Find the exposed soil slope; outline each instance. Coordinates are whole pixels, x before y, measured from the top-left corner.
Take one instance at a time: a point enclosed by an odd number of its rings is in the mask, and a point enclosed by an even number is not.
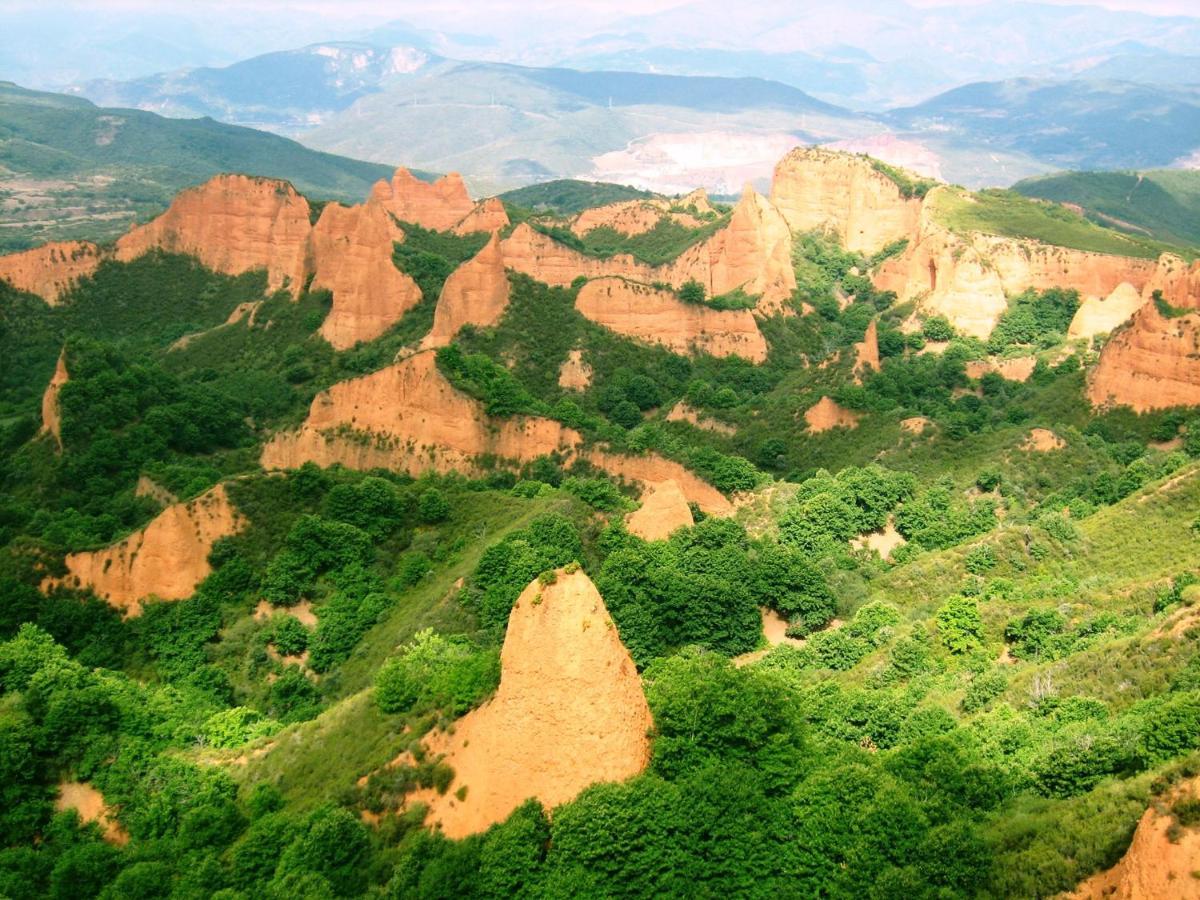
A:
[[[42,432],[52,435],[59,449],[62,450],[61,427],[61,419],[59,397],[61,389],[69,381],[69,375],[66,367],[65,348],[60,353],[57,360],[55,371],[43,394],[41,407],[42,415]]]
[[[838,428],[853,428],[857,426],[861,414],[842,407],[826,395],[803,414],[809,429],[812,433],[819,433]]]
[[[92,274],[102,261],[103,253],[95,244],[83,241],[51,242],[26,251],[0,256],[0,279],[8,282],[16,289],[40,296],[53,306],[57,304],[62,297],[79,279]]]
[[[1164,317],[1153,302],[1143,305],[1130,324],[1114,336],[1104,348],[1088,382],[1088,397],[1094,405],[1114,404],[1128,406],[1137,412],[1180,406],[1200,405],[1200,312],[1173,318]]]
[[[550,809],[570,800],[592,783],[624,780],[641,772],[649,760],[649,731],[653,723],[636,668],[607,611],[603,599],[586,574],[559,572],[555,583],[543,586],[536,580],[524,590],[511,612],[501,657],[502,679],[494,699],[455,722],[453,734],[430,741],[456,773],[448,791],[441,796],[429,790],[412,798],[429,803],[429,822],[438,824],[448,837],[458,838],[481,831],[501,820],[531,796]],[[465,788],[465,796],[460,800],[455,794]]]
[[[480,202],[460,221],[455,225],[453,230],[456,234],[463,235],[479,232],[497,232],[507,227],[510,221],[502,201],[493,197]]]
[[[99,826],[104,840],[115,845],[126,845],[129,840],[129,836],[112,815],[101,792],[85,782],[61,782],[58,786],[58,795],[55,800],[55,811],[74,810],[82,823],[96,822]]]
[[[1028,356],[1013,358],[993,358],[971,361],[966,364],[965,371],[969,378],[976,379],[990,373],[998,374],[1007,380],[1021,382],[1025,382],[1030,378],[1037,363],[1036,357]]]
[[[472,258],[457,268],[446,280],[437,304],[432,328],[423,345],[429,347],[438,347],[447,345],[463,326],[469,324],[481,327],[488,327],[497,324],[507,308],[510,296],[510,284],[506,273],[499,235],[494,233],[488,243]]]
[[[1068,330],[1068,339],[1087,339],[1099,334],[1106,334],[1128,321],[1141,307],[1145,301],[1144,296],[1132,285],[1127,282],[1123,282],[1105,297],[1089,297],[1083,301],[1074,316]]]
[[[584,358],[582,349],[576,348],[571,350],[560,367],[558,379],[559,386],[568,390],[579,391],[586,390],[590,385],[594,374],[591,367]]]
[[[191,596],[200,582],[212,572],[208,557],[215,541],[239,530],[245,522],[230,501],[224,485],[218,485],[196,499],[167,507],[143,529],[106,549],[68,554],[65,561],[69,574],[61,579],[46,579],[43,589],[59,584],[91,589],[111,605],[134,617],[141,613],[141,600],[154,597],[164,600],[180,600]]]
[[[687,499],[677,482],[672,479],[650,486],[641,498],[641,507],[626,517],[626,524],[630,533],[649,541],[665,539],[678,528],[692,526],[694,521]]]

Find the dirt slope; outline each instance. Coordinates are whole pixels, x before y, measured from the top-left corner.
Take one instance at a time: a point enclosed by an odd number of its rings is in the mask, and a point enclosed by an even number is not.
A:
[[[97,245],[84,241],[50,242],[26,251],[0,256],[0,279],[8,282],[16,289],[41,296],[51,306],[56,305],[62,297],[79,279],[92,274],[98,267],[104,255]]]
[[[1089,297],[1083,301],[1074,316],[1068,330],[1068,339],[1090,338],[1098,334],[1106,334],[1128,321],[1141,307],[1146,300],[1133,285],[1123,282],[1105,297]]]
[[[1138,413],[1170,407],[1200,405],[1200,312],[1173,318],[1163,316],[1152,301],[1142,306],[1129,325],[1112,337],[1101,353],[1099,361],[1088,381],[1088,397],[1094,405],[1114,404],[1128,406]]]
[[[453,229],[454,233],[464,235],[479,232],[488,232],[495,233],[507,227],[510,221],[502,201],[497,198],[489,198],[477,204]]]
[[[507,308],[510,296],[510,284],[506,273],[499,235],[493,232],[492,237],[476,256],[461,265],[447,278],[438,300],[432,328],[422,345],[428,347],[446,346],[464,325],[471,324],[481,327],[487,327],[497,324]]]
[[[622,279],[609,277],[590,281],[579,291],[575,305],[577,310],[588,319],[625,336],[662,345],[677,353],[688,354],[699,351],[720,357],[737,355],[756,363],[765,362],[768,347],[750,310],[718,310],[681,301],[673,293]]]
[[[61,419],[59,397],[61,389],[69,380],[69,375],[66,367],[65,348],[60,353],[57,361],[55,371],[43,395],[41,407],[42,413],[42,432],[52,435],[60,451],[62,447],[61,430]]]
[[[575,348],[570,351],[567,357],[560,366],[558,381],[559,386],[568,390],[579,391],[586,390],[590,385],[594,374],[591,367],[584,358],[583,349]]]
[[[60,583],[74,587],[87,587],[129,616],[140,615],[142,600],[153,597],[165,600],[180,600],[191,596],[199,582],[212,572],[207,558],[216,540],[239,531],[245,522],[230,501],[224,485],[219,484],[194,500],[169,506],[145,527],[116,544],[102,550],[69,554],[65,561],[69,574],[61,579],[46,579],[43,590]]]
[[[877,321],[873,318],[866,330],[862,341],[854,344],[855,360],[853,371],[857,380],[869,372],[878,372],[881,367],[878,343]]]
[[[648,732],[653,723],[636,668],[607,612],[603,599],[586,574],[558,572],[556,583],[544,586],[535,580],[521,595],[511,613],[501,657],[502,677],[494,699],[455,722],[453,734],[432,742],[456,773],[444,796],[428,790],[412,798],[430,804],[428,823],[437,823],[448,837],[457,838],[481,831],[503,819],[530,796],[550,809],[568,801],[592,783],[624,780],[642,772],[649,759]],[[464,799],[454,796],[465,787]]]
[[[663,540],[680,527],[690,527],[695,523],[686,497],[676,481],[669,480],[649,486],[641,499],[641,507],[626,517],[626,524],[629,532],[648,541]]]
[[[128,843],[129,836],[112,815],[106,804],[104,796],[87,782],[61,782],[58,786],[58,795],[55,800],[55,811],[74,810],[82,823],[96,822],[99,826],[104,840],[112,844],[122,846]]]
[[[803,414],[809,429],[812,433],[820,433],[836,428],[856,428],[861,414],[842,407],[829,397],[825,396]]]

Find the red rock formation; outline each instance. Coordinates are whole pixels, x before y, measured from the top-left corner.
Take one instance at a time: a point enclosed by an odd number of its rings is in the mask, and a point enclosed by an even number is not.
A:
[[[1155,270],[1144,290],[1143,299],[1151,299],[1155,291],[1161,292],[1163,299],[1174,306],[1184,308],[1200,308],[1200,259],[1190,266],[1181,258],[1172,254],[1163,254],[1159,259]]]
[[[560,367],[558,381],[559,386],[567,390],[578,391],[586,390],[590,386],[593,376],[593,371],[591,367],[584,359],[582,349],[576,348],[570,351],[567,358]]]
[[[617,278],[602,278],[589,282],[580,289],[576,301],[576,309],[587,318],[620,334],[665,346],[675,352],[683,354],[700,351],[719,357],[738,355],[758,364],[766,360],[768,347],[750,310],[716,310],[705,306],[683,302],[672,293]]]
[[[1007,380],[1013,381],[1024,382],[1030,378],[1037,362],[1036,357],[1029,356],[1016,358],[1002,359],[992,358],[967,362],[965,369],[968,378],[977,379],[994,372]]]
[[[851,429],[857,427],[861,414],[842,407],[828,397],[823,397],[803,414],[809,429],[812,433],[820,433],[837,428],[844,428]]]
[[[465,185],[459,173],[451,173],[432,183],[421,181],[411,174],[407,168],[397,168],[390,182],[382,180],[374,184],[370,198],[379,202],[400,221],[414,223],[429,229],[447,231],[452,229],[472,213],[475,205],[468,195]]]
[[[587,209],[578,214],[571,224],[571,230],[577,235],[582,236],[597,228],[610,228],[620,233],[630,236],[642,234],[651,230],[663,219],[669,216],[669,204],[662,200],[629,200]]]
[[[1094,405],[1125,405],[1140,413],[1163,408],[1200,405],[1200,314],[1194,313],[1175,318],[1163,317],[1153,302],[1144,305],[1125,329],[1117,332],[1104,348],[1088,382],[1088,397]]]
[[[715,488],[678,463],[652,454],[629,456],[596,449],[579,454],[583,459],[610,474],[639,484],[645,487],[667,481],[675,481],[689,502],[694,502],[708,515],[725,516],[732,513],[733,505]]]
[[[60,452],[62,448],[61,429],[61,419],[59,397],[62,386],[68,382],[69,378],[66,366],[65,348],[60,353],[56,364],[56,368],[42,398],[42,432],[52,435]]]
[[[295,296],[302,289],[307,272],[306,261],[308,239],[311,229],[308,203],[288,182],[240,175],[217,175],[204,184],[179,193],[165,213],[147,224],[134,228],[117,242],[116,255],[120,261],[130,261],[154,249],[191,255],[212,270],[233,275],[257,269],[267,270],[269,291],[286,288]]]
[[[167,507],[143,529],[104,550],[68,554],[65,561],[69,574],[61,579],[47,579],[42,586],[44,590],[59,584],[75,587],[88,587],[114,607],[124,610],[127,616],[140,615],[142,600],[153,597],[165,600],[181,600],[191,596],[199,583],[212,571],[207,559],[215,541],[238,531],[245,522],[233,506],[223,485],[218,485],[196,499]]]
[[[490,232],[495,233],[509,226],[510,221],[502,201],[498,198],[488,198],[478,204],[460,221],[456,224],[453,230],[456,234],[463,235],[480,232]]]
[[[553,583],[532,582],[518,599],[511,612],[501,656],[501,682],[494,698],[455,722],[453,734],[438,734],[427,740],[431,751],[442,754],[455,773],[447,792],[423,791],[409,798],[429,805],[428,821],[439,826],[448,837],[461,838],[501,821],[529,797],[549,808],[568,802],[593,783],[625,780],[642,772],[649,760],[649,733],[653,724],[639,676],[598,591],[585,573],[560,571]]]
[[[643,495],[640,508],[626,517],[626,524],[630,533],[649,541],[664,540],[679,528],[692,526],[694,521],[687,499],[676,481],[668,480],[649,487]]]
[[[41,296],[51,306],[56,305],[65,293],[80,279],[92,274],[98,267],[104,255],[96,245],[83,241],[50,242],[26,251],[0,256],[0,279],[9,282],[15,289]]]
[[[587,256],[538,231],[526,223],[521,223],[501,244],[506,267],[525,274],[535,279],[554,286],[569,286],[577,277],[598,278],[609,276],[618,276],[645,283],[666,280],[658,269],[640,262],[630,255],[620,254],[604,259]]]
[[[327,205],[311,235],[310,260],[314,270],[313,289],[329,289],[333,295],[332,306],[319,333],[336,349],[346,349],[361,341],[369,341],[381,335],[423,298],[415,281],[396,267],[393,260],[393,243],[403,236],[383,207],[374,200],[348,208],[334,202]]]
[[[1128,321],[1145,302],[1145,297],[1132,285],[1127,282],[1123,282],[1106,297],[1089,297],[1083,301],[1074,316],[1068,330],[1068,339],[1087,339],[1099,334],[1106,334]]]
[[[890,243],[910,237],[916,232],[921,208],[921,200],[904,198],[894,181],[874,168],[869,158],[811,147],[794,149],[775,167],[770,198],[793,231],[831,230],[849,250],[874,254]]]
[[[853,369],[856,379],[860,379],[866,373],[879,371],[881,367],[878,344],[877,325],[876,320],[872,319],[861,342],[854,344],[855,356],[855,361]]]
[[[437,304],[432,329],[422,345],[429,347],[438,347],[447,345],[464,325],[470,324],[480,327],[489,327],[498,323],[507,308],[510,296],[510,287],[498,233],[493,233],[491,239],[477,255],[454,271],[445,282]]]

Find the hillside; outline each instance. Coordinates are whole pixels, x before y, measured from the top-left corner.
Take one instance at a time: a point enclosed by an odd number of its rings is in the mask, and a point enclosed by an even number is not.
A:
[[[1022,181],[1013,186],[1013,190],[1025,196],[1044,199],[1081,208],[1088,218],[1103,225],[1130,233],[1184,246],[1200,246],[1200,172],[1181,170],[1153,170],[1142,172],[1084,172],[1066,173]]]
[[[374,181],[389,174],[389,167],[316,152],[279,136],[205,119],[172,119],[144,111],[98,107],[83,99],[27,90],[5,81],[0,86],[0,192],[4,220],[0,233],[0,249],[16,249],[44,241],[80,237],[103,241],[122,233],[132,221],[158,214],[181,188],[203,181],[218,172],[233,171],[287,179],[314,198],[357,201],[366,195]]]
[[[776,163],[768,196],[748,187],[727,211],[696,190],[679,201],[570,182],[523,191],[519,222],[496,200],[473,201],[455,174],[427,184],[401,168],[354,204],[313,205],[285,181],[225,173],[179,193],[165,212],[105,248],[75,242],[0,258],[0,749],[1,896],[434,897],[1044,897],[1149,881],[1163,897],[1200,864],[1194,779],[1200,763],[1200,576],[1192,551],[1200,526],[1200,265],[1044,202],[946,187],[864,156],[796,146]]]

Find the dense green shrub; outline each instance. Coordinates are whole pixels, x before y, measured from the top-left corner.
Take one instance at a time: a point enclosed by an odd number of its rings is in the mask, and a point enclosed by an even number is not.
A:
[[[499,682],[499,652],[493,649],[480,649],[463,637],[445,637],[426,629],[420,632],[378,671],[375,680],[375,700],[384,712],[393,713],[438,708],[451,715],[460,716],[494,691]]]

